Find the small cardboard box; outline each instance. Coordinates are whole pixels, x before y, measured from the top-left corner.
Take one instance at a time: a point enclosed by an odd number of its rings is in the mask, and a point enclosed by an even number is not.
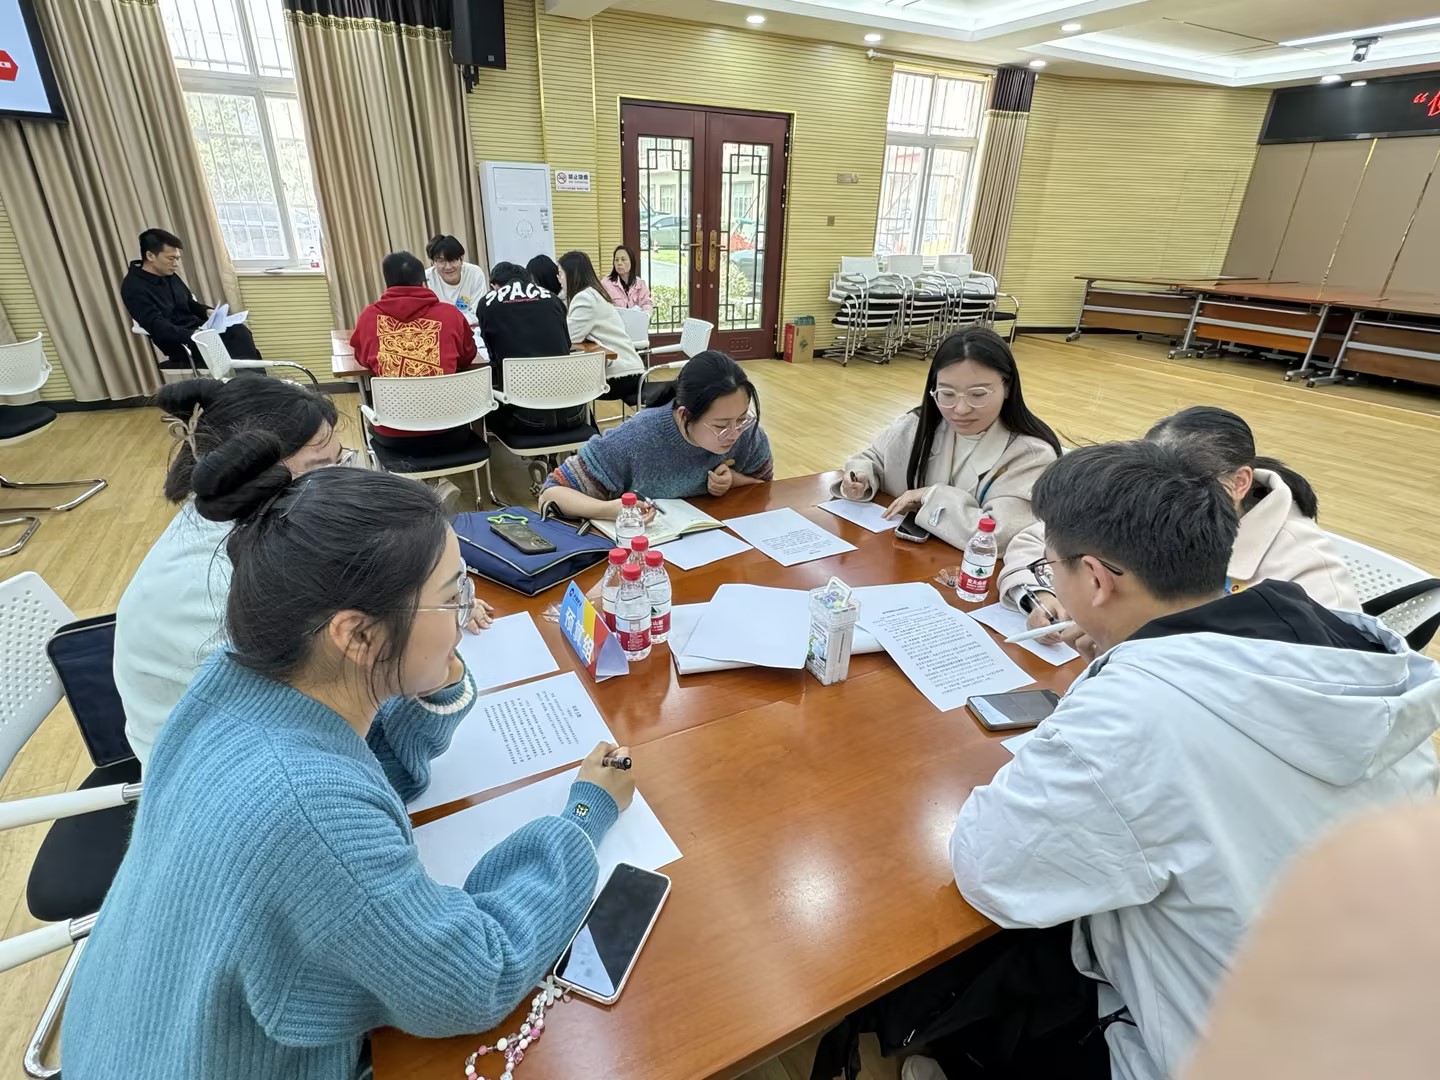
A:
[[[786,323],[784,330],[784,341],[783,356],[785,361],[791,363],[809,363],[813,361],[814,355],[815,319],[811,316],[799,316]]]

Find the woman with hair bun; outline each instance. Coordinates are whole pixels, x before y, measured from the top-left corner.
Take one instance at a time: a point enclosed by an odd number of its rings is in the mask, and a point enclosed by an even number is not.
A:
[[[588,756],[560,814],[527,823],[478,861],[461,888],[439,885],[420,864],[405,805],[428,786],[432,765],[474,702],[477,688],[455,650],[476,598],[441,502],[423,485],[391,474],[353,469],[291,470],[292,447],[270,431],[252,428],[199,455],[191,471],[195,513],[208,522],[234,524],[226,547],[233,567],[226,610],[227,646],[209,659],[172,713],[155,747],[126,857],[101,908],[67,1003],[63,1034],[67,1069],[82,1077],[141,1077],[165,1073],[218,1080],[350,1080],[360,1067],[365,1033],[386,1025],[431,1038],[485,1030],[499,1022],[535,986],[578,926],[597,887],[596,847],[634,795],[634,773],[603,767],[604,755],[629,751],[603,743]],[[475,762],[477,787],[484,787],[484,762]]]

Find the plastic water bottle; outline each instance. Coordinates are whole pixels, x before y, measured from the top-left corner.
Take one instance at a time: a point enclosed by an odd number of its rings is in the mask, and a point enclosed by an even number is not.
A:
[[[321,269],[321,258],[316,248],[312,246],[308,251],[308,255],[309,267],[313,270],[317,270]]]
[[[967,544],[962,563],[960,577],[957,586],[957,595],[963,601],[974,603],[983,602],[988,593],[997,558],[997,543],[994,533],[997,524],[993,518],[985,517],[980,520],[978,529]]]
[[[670,628],[672,605],[672,586],[664,561],[663,553],[654,549],[645,553],[645,569],[642,578],[651,611],[651,645],[666,642]]]
[[[617,545],[628,550],[632,538],[643,535],[645,531],[644,520],[638,506],[638,495],[628,492],[621,497],[622,508],[617,516],[615,525]]]
[[[642,566],[634,563],[626,563],[622,569],[622,578],[619,592],[616,625],[616,632],[628,662],[642,660],[649,656],[651,649],[651,609],[642,580]]]
[[[649,537],[642,534],[631,538],[629,546],[631,550],[628,561],[643,567],[645,563],[645,559],[649,546]]]
[[[629,557],[629,553],[624,548],[616,547],[611,550],[608,557],[608,566],[602,578],[601,592],[602,596],[602,614],[607,628],[613,632],[616,628],[616,620],[621,579],[621,570]]]

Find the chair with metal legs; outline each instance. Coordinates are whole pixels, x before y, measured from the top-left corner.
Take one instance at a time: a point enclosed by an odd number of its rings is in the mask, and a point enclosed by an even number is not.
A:
[[[64,481],[17,481],[0,475],[0,489],[30,492],[81,488],[85,489],[75,497],[54,505],[48,502],[21,505],[7,504],[0,508],[0,513],[25,515],[0,520],[0,525],[27,525],[19,541],[0,549],[0,556],[12,554],[24,546],[39,525],[33,514],[68,511],[78,506],[107,486],[104,478]],[[28,397],[37,394],[49,379],[52,369],[44,354],[41,333],[34,338],[13,344],[0,345],[0,396]],[[0,405],[0,449],[16,445],[39,434],[57,419],[55,411],[40,404]]]
[[[264,372],[282,368],[294,369],[307,377],[314,386],[318,387],[318,380],[312,372],[299,363],[288,361],[250,360],[236,360],[230,356],[218,330],[196,330],[191,339],[212,377],[229,380],[237,372],[249,371]]]

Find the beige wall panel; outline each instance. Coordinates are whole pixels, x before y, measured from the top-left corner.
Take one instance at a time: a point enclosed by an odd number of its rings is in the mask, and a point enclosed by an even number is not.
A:
[[[1378,293],[1385,287],[1440,152],[1440,137],[1432,138],[1395,138],[1378,140],[1351,210],[1325,284],[1333,287]]]
[[[1222,270],[1225,275],[1269,279],[1283,240],[1294,203],[1309,164],[1313,143],[1260,146]]]
[[[1314,143],[1307,170],[1298,193],[1271,277],[1275,281],[1288,281],[1319,284],[1324,281],[1358,190],[1374,145],[1374,140]]]

